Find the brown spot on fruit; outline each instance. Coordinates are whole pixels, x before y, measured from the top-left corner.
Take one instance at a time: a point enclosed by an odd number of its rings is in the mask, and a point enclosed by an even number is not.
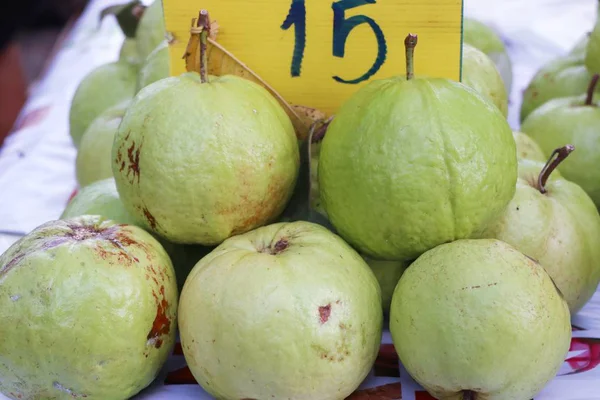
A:
[[[136,148],[135,142],[132,141],[131,146],[127,150],[128,157],[129,163],[128,167],[127,176],[129,179],[129,175],[132,174],[131,183],[135,183],[136,178],[139,185],[140,177],[140,169],[139,165],[140,159],[140,152],[142,145]]]
[[[327,304],[326,306],[320,306],[318,310],[320,318],[320,323],[323,324],[327,322],[330,316],[331,310],[331,304]]]
[[[278,240],[273,247],[270,252],[270,254],[275,255],[279,254],[284,251],[288,248],[289,244],[288,240],[285,238],[281,238],[283,239]]]
[[[150,225],[151,229],[155,230],[157,226],[157,222],[155,218],[150,212],[147,207],[143,207],[142,211],[146,219]]]
[[[148,344],[152,344],[157,349],[161,347],[163,343],[161,336],[168,335],[170,331],[171,322],[167,314],[169,304],[165,298],[164,286],[161,286],[159,291],[161,298],[155,293],[152,293],[157,303],[157,312],[151,328],[147,336]]]

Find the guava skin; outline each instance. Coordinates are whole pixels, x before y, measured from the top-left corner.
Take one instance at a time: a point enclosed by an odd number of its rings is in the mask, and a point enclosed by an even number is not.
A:
[[[341,107],[329,127],[321,147],[318,175],[321,199],[330,221],[343,238],[363,254],[381,260],[413,260],[426,251],[442,243],[469,237],[477,230],[499,215],[514,195],[517,172],[516,144],[510,127],[501,112],[474,90],[460,83],[444,79],[413,79],[407,81],[404,76],[370,82],[356,93]]]
[[[571,336],[570,313],[566,303],[542,266],[500,240],[462,240],[439,246],[421,256],[405,271],[394,292],[391,309],[390,328],[393,342],[400,359],[410,375],[437,399],[450,400],[530,400],[556,375],[569,349]],[[470,390],[471,397],[464,396]]]
[[[177,300],[177,291],[174,272],[169,258],[162,247],[150,234],[135,226],[119,225],[99,217],[83,217],[60,221],[53,221],[40,226],[9,248],[0,258],[0,316],[3,322],[0,326],[0,392],[13,399],[67,399],[80,398],[104,400],[128,399],[150,384],[155,378],[170,353],[175,341]]]
[[[586,93],[592,75],[583,64],[583,58],[579,55],[571,55],[556,59],[550,62],[539,70],[534,76],[526,89],[523,93],[523,101],[521,106],[520,117],[521,122],[525,120],[533,111],[550,100],[563,97],[572,96],[577,96]]]
[[[141,61],[139,58],[138,50],[137,46],[137,42],[135,38],[128,38],[126,37],[123,42],[120,49],[119,54],[119,61],[127,62],[134,65],[139,65]]]
[[[409,264],[408,262],[392,261],[384,261],[372,259],[364,257],[367,263],[375,275],[381,288],[382,304],[384,316],[389,316],[390,307],[394,290],[399,280]]]
[[[464,18],[463,23],[463,41],[475,47],[485,53],[495,64],[505,84],[506,92],[510,93],[512,85],[512,63],[502,40],[498,34],[491,28],[485,24],[477,20],[469,18]]]
[[[545,163],[547,159],[538,144],[531,138],[527,135],[521,132],[517,131],[513,131],[513,136],[515,140],[516,144],[517,152],[517,159],[520,161],[524,159],[535,161],[539,161]]]
[[[100,66],[93,70],[82,80],[77,88],[71,103],[69,118],[71,138],[75,147],[79,147],[81,139],[87,128],[102,112],[111,107],[133,97],[136,91],[137,77],[137,69],[134,65],[124,62],[114,62]]]
[[[590,33],[586,33],[578,40],[569,53],[569,55],[575,56],[578,57],[583,60],[585,56],[586,51],[590,36]]]
[[[211,77],[209,83],[201,83],[198,73],[187,73],[177,77],[170,77],[154,83],[140,91],[127,111],[116,134],[113,149],[113,171],[120,196],[127,210],[133,215],[145,221],[148,228],[174,243],[216,245],[232,235],[243,233],[276,219],[285,207],[293,192],[299,170],[299,151],[292,123],[280,105],[265,89],[250,81],[236,76]]]
[[[108,178],[103,180],[95,182],[79,190],[77,194],[70,201],[60,217],[60,219],[67,219],[87,215],[99,215],[105,218],[121,224],[129,224],[139,226],[143,226],[142,222],[131,215],[124,207],[122,202],[119,197],[114,178]]]
[[[170,69],[169,50],[167,41],[163,41],[151,52],[140,70],[138,78],[138,90],[143,88],[161,79],[169,77]]]
[[[491,101],[495,105],[496,105],[506,118],[508,114],[508,99],[505,85],[494,63],[486,54],[467,43],[463,44],[462,69],[462,83],[473,88]]]
[[[144,11],[138,25],[136,32],[136,38],[139,60],[146,60],[148,56],[166,37],[166,30],[162,2],[161,0],[154,0]]]
[[[195,266],[185,284],[181,295],[179,313],[180,337],[184,354],[191,372],[202,387],[217,399],[270,399],[341,400],[351,394],[367,376],[376,358],[380,344],[383,320],[380,288],[374,275],[361,256],[339,237],[317,224],[299,221],[291,223],[277,223],[228,239]]]
[[[540,262],[562,293],[569,307],[571,314],[575,314],[584,306],[594,293],[600,281],[600,216],[593,202],[583,189],[559,176],[551,175],[545,186],[547,192],[543,195],[537,187],[537,179],[545,163],[537,163],[537,172],[528,179],[518,179],[515,196],[505,211],[503,216],[487,228],[483,237],[496,238],[513,246],[518,250]]]
[[[591,33],[588,39],[585,55],[585,65],[590,71],[595,72],[600,72],[600,24],[597,23]]]
[[[600,109],[597,105],[591,106],[584,106],[585,96],[554,99],[534,111],[522,124],[521,130],[535,140],[548,157],[557,148],[561,147],[568,143],[575,146],[576,151],[560,164],[560,171],[565,178],[581,186],[593,200],[597,207],[600,207],[600,172],[597,168],[600,164],[600,154],[597,150],[600,146],[600,132],[598,128],[600,124]]]
[[[101,114],[93,121],[85,132],[81,140],[77,154],[76,161],[76,176],[80,187],[84,187],[94,182],[113,177],[112,168],[112,148],[115,134],[124,114],[131,102],[130,99],[108,109]]]

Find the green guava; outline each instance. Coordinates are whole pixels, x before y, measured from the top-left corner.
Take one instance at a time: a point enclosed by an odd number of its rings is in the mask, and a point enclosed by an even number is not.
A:
[[[496,238],[510,244],[523,253],[539,261],[552,278],[564,296],[572,315],[578,312],[587,302],[595,292],[600,282],[600,215],[593,202],[581,187],[559,176],[550,175],[557,164],[566,158],[573,147],[564,147],[558,150],[558,158],[551,157],[547,164],[538,163],[538,172],[529,179],[518,179],[515,196],[502,217],[488,227],[483,237]]]
[[[113,176],[112,169],[112,148],[114,137],[122,118],[131,102],[131,100],[125,100],[125,101],[102,112],[90,125],[86,130],[80,142],[76,160],[76,176],[80,187],[84,187],[94,182],[108,178]]]
[[[89,400],[129,399],[152,382],[167,359],[175,342],[177,301],[177,290],[174,272],[169,257],[159,243],[146,231],[131,225],[120,225],[100,217],[83,217],[49,222],[37,228],[11,246],[0,258],[0,338],[0,392],[14,399],[64,399],[85,398]]]
[[[178,321],[182,348],[190,370],[198,382],[205,390],[218,399],[306,399],[335,400],[344,399],[356,389],[369,373],[379,350],[383,321],[380,288],[374,275],[360,255],[336,235],[317,224],[299,221],[291,223],[276,223],[226,240],[196,265],[185,283],[181,296]]]
[[[507,93],[511,93],[512,81],[512,63],[502,40],[496,31],[480,21],[470,18],[464,18],[463,25],[463,42],[472,45],[486,54],[495,64],[505,84]]]
[[[142,60],[146,60],[149,55],[166,37],[166,30],[162,2],[161,0],[154,0],[144,11],[139,21],[136,31],[135,36],[137,44],[139,59]]]
[[[586,48],[585,57],[585,65],[590,71],[595,72],[600,72],[600,23],[597,22],[589,36]]]
[[[129,224],[138,226],[142,225],[140,221],[129,214],[123,205],[119,197],[114,179],[111,177],[91,184],[78,190],[78,192],[68,204],[60,217],[62,219],[67,219],[80,216],[89,215],[99,215],[105,218],[121,224]]]
[[[513,136],[516,142],[517,156],[518,160],[527,159],[537,161],[545,162],[546,158],[543,152],[537,143],[531,138],[527,135],[519,131],[513,131]]]
[[[368,257],[363,257],[373,272],[376,277],[381,289],[382,305],[384,316],[389,316],[390,307],[394,290],[399,280],[409,264],[408,262],[394,261],[384,261],[372,259]]]
[[[588,95],[562,98],[551,100],[530,114],[521,126],[521,130],[537,142],[546,155],[550,155],[555,149],[569,143],[575,146],[577,152],[562,163],[560,169],[563,176],[568,180],[581,186],[593,200],[596,206],[600,207],[600,172],[597,168],[600,164],[600,132],[598,128],[600,124],[600,109],[593,99],[593,95],[597,81],[593,79],[588,91]]]
[[[136,91],[137,79],[137,68],[133,65],[126,62],[112,62],[98,67],[93,70],[79,83],[71,103],[69,118],[70,134],[74,145],[78,148],[82,137],[88,127],[102,112],[111,107],[133,97]]]
[[[508,114],[508,99],[505,85],[494,63],[486,54],[467,43],[463,44],[462,63],[462,83],[473,88],[496,105],[506,118]]]
[[[141,89],[154,82],[169,76],[170,70],[169,50],[167,41],[163,41],[151,52],[140,70],[138,77],[138,89]]]
[[[128,38],[126,37],[123,42],[120,49],[119,54],[119,61],[128,63],[134,65],[139,65],[141,62],[138,52],[137,42],[135,38]]]
[[[461,240],[440,246],[424,254],[405,271],[394,292],[391,308],[390,327],[393,343],[402,363],[410,375],[437,399],[462,400],[530,400],[556,375],[569,349],[571,336],[570,314],[567,304],[542,266],[502,241],[491,239],[477,240]]]
[[[298,173],[299,151],[292,123],[280,104],[262,87],[246,79],[235,76],[208,77],[205,83],[195,71],[160,80],[144,88],[137,94],[122,120],[113,145],[113,171],[121,199],[131,214],[145,220],[148,228],[174,243],[212,245],[218,244],[230,236],[246,232],[276,219],[285,207],[292,194]]]
[[[531,112],[550,100],[557,98],[571,96],[576,96],[585,93],[592,75],[583,64],[583,60],[581,56],[567,56],[553,60],[541,68],[534,76],[526,89],[523,93],[523,100],[520,112],[520,118],[522,122],[528,117]]]
[[[321,147],[318,174],[321,200],[330,221],[340,235],[362,254],[380,260],[414,260],[422,253],[442,243],[468,237],[500,214],[513,197],[517,175],[516,145],[508,121],[497,108],[473,89],[455,81],[439,78],[412,78],[403,76],[371,81],[344,103],[329,126]]]
[[[585,55],[590,36],[590,33],[588,32],[579,39],[573,47],[569,53],[569,55],[575,56],[578,57],[583,60],[585,57]]]

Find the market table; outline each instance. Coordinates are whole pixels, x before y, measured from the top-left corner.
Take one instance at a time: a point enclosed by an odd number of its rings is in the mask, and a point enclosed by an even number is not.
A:
[[[0,253],[21,236],[44,222],[58,218],[76,186],[74,170],[76,152],[68,135],[68,114],[71,98],[80,80],[93,68],[116,59],[123,36],[114,20],[108,17],[100,25],[98,16],[101,9],[116,2],[115,0],[92,0],[84,13],[64,41],[43,78],[34,86],[11,135],[0,150]],[[510,98],[509,122],[514,129],[519,129],[518,118],[521,92],[537,69],[547,61],[570,50],[573,43],[593,27],[596,17],[597,0],[573,0],[567,1],[545,0],[505,0],[501,2],[490,0],[465,0],[465,14],[493,25],[501,32],[513,62],[513,86]],[[557,377],[537,396],[535,400],[600,400],[600,343],[600,291],[589,304],[573,318],[573,339],[570,351]],[[381,350],[373,371],[352,399],[393,399],[424,400],[430,398],[408,375],[398,362],[388,332],[384,332]],[[176,346],[170,359],[160,375],[152,386],[136,397],[136,399],[206,399],[210,398],[194,381],[186,367],[180,346]]]

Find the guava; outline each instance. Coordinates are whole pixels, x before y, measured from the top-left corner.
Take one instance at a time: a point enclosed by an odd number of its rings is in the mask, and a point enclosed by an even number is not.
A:
[[[188,366],[199,384],[217,399],[305,399],[335,400],[344,399],[354,391],[369,373],[379,350],[383,321],[380,288],[373,273],[360,255],[339,237],[318,224],[299,222],[272,224],[226,240],[193,268],[182,290],[178,318],[181,344]]]
[[[87,215],[99,215],[105,218],[121,224],[142,225],[140,221],[129,214],[124,207],[119,197],[113,177],[95,182],[78,190],[77,194],[71,199],[59,219],[69,219],[75,217]]]
[[[152,382],[167,359],[175,342],[177,301],[177,290],[174,272],[169,257],[157,241],[145,231],[132,225],[123,225],[95,216],[48,222],[40,226],[11,246],[0,258],[0,338],[0,392],[14,399],[64,399],[85,398],[90,400],[129,399]]]
[[[138,89],[141,89],[158,80],[168,77],[170,69],[169,50],[167,41],[163,41],[151,52],[140,70],[138,78]]]
[[[578,312],[587,302],[595,292],[600,280],[600,215],[593,202],[581,187],[561,177],[551,175],[553,170],[574,148],[570,145],[557,150],[546,164],[538,163],[539,171],[528,179],[518,179],[515,196],[502,217],[488,227],[484,237],[496,238],[510,244],[523,253],[539,261],[552,278],[562,293],[572,314]]]
[[[410,70],[408,75],[370,81],[341,106],[328,128],[321,147],[318,172],[321,201],[330,221],[340,235],[362,254],[376,259],[395,261],[413,260],[426,251],[442,243],[469,237],[490,221],[499,216],[514,195],[517,176],[516,144],[506,118],[496,107],[473,89],[458,82],[441,78],[413,78]],[[412,36],[408,37],[407,48],[411,47]],[[412,64],[412,54],[409,50],[407,56]]]
[[[453,400],[530,400],[556,375],[569,349],[571,336],[570,313],[567,305],[560,292],[542,266],[502,241],[491,239],[461,240],[439,246],[422,255],[404,273],[395,290],[391,304],[390,329],[394,346],[403,365],[411,376],[435,398]]]
[[[486,54],[495,64],[505,84],[507,93],[511,93],[512,81],[512,63],[503,41],[497,32],[492,28],[480,21],[470,18],[464,18],[463,23],[463,42],[472,45]]]
[[[585,34],[578,40],[569,53],[569,55],[570,55],[578,57],[583,60],[585,58],[585,54],[589,40],[590,36],[590,32],[589,32]]]
[[[126,37],[123,42],[120,49],[119,54],[119,61],[126,62],[135,65],[140,65],[141,61],[138,53],[137,42],[135,38],[128,38]]]
[[[137,79],[137,67],[126,62],[113,62],[105,64],[94,69],[79,83],[72,100],[69,114],[70,134],[74,145],[78,148],[82,137],[88,127],[102,112],[111,107],[133,97],[136,91]]]
[[[292,123],[280,104],[261,86],[243,78],[231,75],[202,78],[197,72],[188,72],[176,77],[165,78],[146,87],[137,94],[119,126],[113,147],[113,171],[121,199],[131,214],[145,220],[148,228],[174,243],[189,244],[217,245],[230,236],[246,232],[276,219],[283,210],[292,194],[298,173],[299,151]]]
[[[77,154],[76,161],[76,177],[81,188],[99,180],[102,180],[113,176],[112,169],[112,147],[115,134],[126,110],[131,102],[131,100],[127,100],[102,112],[89,126],[82,137]]]
[[[375,275],[380,286],[381,290],[382,305],[384,316],[389,316],[390,307],[394,290],[399,280],[409,264],[408,262],[394,261],[384,261],[372,259],[368,257],[363,257]]]
[[[523,93],[523,99],[520,112],[520,118],[523,122],[529,115],[533,111],[548,101],[556,98],[581,95],[585,93],[592,75],[583,64],[583,58],[580,56],[572,56],[561,57],[553,60],[544,66],[536,73]]]
[[[462,83],[473,88],[496,105],[506,118],[508,114],[508,99],[505,85],[494,63],[486,54],[474,47],[465,43],[462,49]]]
[[[587,43],[585,55],[585,65],[590,71],[595,72],[600,72],[600,23],[596,23],[596,24],[591,32]]]
[[[166,37],[166,30],[162,2],[161,0],[154,0],[144,11],[138,23],[135,35],[140,60],[146,60],[149,55]]]
[[[595,75],[589,86],[587,95],[567,97],[551,100],[530,114],[521,126],[521,130],[537,142],[546,155],[550,155],[553,151],[567,143],[574,145],[578,152],[561,163],[560,170],[563,176],[568,180],[581,186],[593,200],[596,206],[600,206],[600,171],[598,167],[600,163],[600,132],[598,128],[600,124],[600,109],[597,103],[592,100],[599,75]]]
[[[544,162],[546,159],[543,152],[537,143],[531,138],[527,135],[519,131],[513,131],[513,136],[516,142],[517,156],[518,160],[527,159],[531,160]]]

